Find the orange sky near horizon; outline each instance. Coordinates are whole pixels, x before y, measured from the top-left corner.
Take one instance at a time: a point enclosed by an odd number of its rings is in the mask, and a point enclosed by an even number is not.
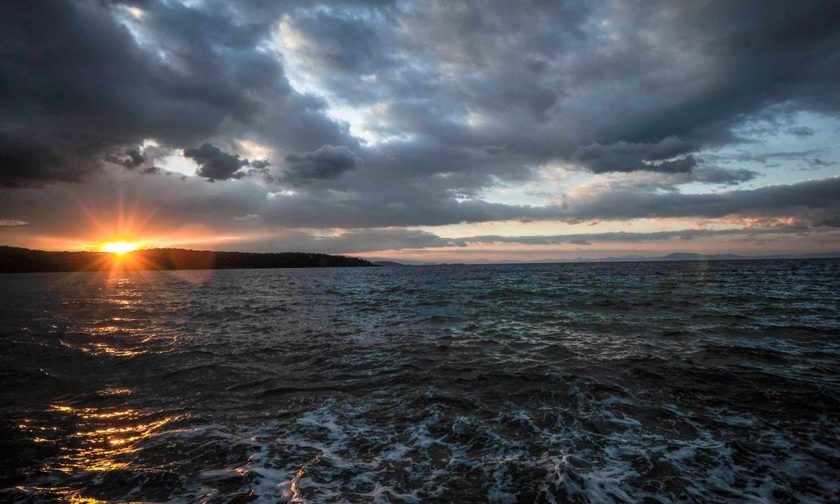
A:
[[[830,253],[840,251],[840,234],[822,229],[820,236],[799,228],[796,217],[775,216],[767,218],[736,216],[716,218],[674,217],[666,218],[603,219],[568,222],[555,220],[531,221],[514,220],[427,226],[380,228],[290,228],[277,226],[251,215],[196,221],[195,217],[169,208],[166,203],[189,188],[167,188],[168,192],[138,176],[119,174],[106,184],[108,192],[83,190],[72,186],[51,189],[56,206],[61,208],[61,220],[49,214],[43,222],[8,222],[0,227],[0,243],[34,249],[97,251],[110,242],[132,242],[142,249],[167,247],[206,250],[269,252],[298,251],[353,255],[367,258],[427,262],[473,262],[544,261],[631,255],[660,256],[675,252],[752,255]],[[409,239],[395,247],[389,237],[391,233],[413,233],[425,242],[419,246]],[[698,232],[726,233],[683,240],[678,234]],[[528,243],[540,237],[550,237],[558,243],[542,244]],[[215,190],[222,184],[202,184]],[[658,232],[672,235],[657,239]],[[630,233],[630,238],[621,239],[621,233]],[[448,247],[440,242],[454,242]]]
[[[573,243],[539,244],[493,242],[463,244],[459,246],[437,246],[376,249],[378,243],[370,243],[370,249],[356,248],[345,250],[331,240],[340,240],[344,230],[325,230],[319,238],[323,244],[322,248],[314,248],[311,244],[301,251],[322,252],[358,256],[374,260],[383,259],[423,262],[525,262],[611,257],[630,255],[658,256],[676,252],[711,254],[730,253],[744,255],[830,253],[840,251],[840,241],[809,242],[795,233],[749,238],[736,236],[716,236],[687,239],[673,238],[632,242],[617,240],[599,240],[587,244]],[[271,237],[282,236],[282,232],[272,232],[267,230],[235,232],[217,232],[205,225],[189,225],[168,231],[160,222],[145,222],[144,226],[133,227],[144,220],[130,218],[109,226],[101,221],[88,228],[88,234],[72,235],[29,235],[24,226],[0,231],[4,244],[36,249],[58,251],[67,250],[100,251],[106,243],[129,242],[140,248],[183,248],[201,250],[248,251],[263,252],[298,251],[293,244],[281,241],[273,247]],[[495,225],[460,225],[453,229],[439,229],[438,235],[456,239],[466,236],[483,236],[490,230],[508,232],[497,236],[541,236],[555,228],[568,231],[562,223],[552,227],[550,223],[524,224],[502,222]],[[744,229],[729,224],[719,223],[708,227],[722,229]],[[659,227],[668,230],[687,229],[670,224]],[[647,230],[656,223],[646,223],[636,229]],[[626,229],[625,223],[615,223],[616,229]],[[506,234],[519,229],[527,234]],[[588,233],[575,233],[574,236],[586,236]],[[571,230],[580,231],[576,225]],[[768,239],[773,245],[768,249]]]

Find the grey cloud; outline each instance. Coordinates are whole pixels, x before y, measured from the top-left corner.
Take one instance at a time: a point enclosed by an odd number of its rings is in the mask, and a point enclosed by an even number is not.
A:
[[[122,166],[130,170],[141,166],[145,164],[146,160],[139,148],[132,148],[120,154],[116,154],[110,153],[105,156],[105,160]]]
[[[205,143],[198,147],[183,149],[183,155],[195,161],[199,166],[196,174],[211,181],[231,179],[239,179],[251,175],[260,175],[269,182],[273,181],[273,177],[269,174],[268,167],[272,164],[267,160],[251,160],[240,158],[238,154],[226,153],[216,146],[209,143]]]
[[[659,142],[650,144],[619,142],[609,145],[602,145],[595,143],[579,148],[575,151],[572,157],[595,173],[616,172],[627,172],[644,170],[671,173],[681,173],[690,172],[697,163],[692,155],[684,156],[695,148],[692,144],[673,136],[664,139]]]
[[[64,168],[66,161],[48,145],[28,138],[17,139],[0,133],[0,187],[23,187],[28,185],[42,183],[52,180],[62,180],[75,181],[79,180],[85,175],[85,171],[68,170]]]
[[[455,202],[443,197],[434,203],[424,200],[405,202],[370,201],[352,193],[336,195],[326,192],[271,196],[269,189],[239,182],[213,188],[208,194],[207,184],[188,181],[181,187],[169,188],[170,183],[153,177],[143,184],[147,189],[144,195],[158,208],[161,214],[185,223],[193,221],[215,224],[226,221],[237,215],[257,214],[271,225],[287,227],[336,227],[351,228],[399,226],[423,226],[507,220],[559,220],[571,222],[666,217],[720,218],[725,217],[776,218],[793,218],[806,225],[834,225],[840,212],[840,202],[836,197],[840,189],[840,177],[746,190],[729,191],[704,194],[656,193],[631,189],[621,189],[567,197],[562,205],[539,206],[509,205],[473,200]],[[60,205],[68,205],[77,197],[56,189],[40,208],[31,211],[34,216],[22,213],[17,218],[31,222],[44,222],[34,217],[54,215]],[[23,192],[18,200],[13,191],[0,194],[0,201],[8,208],[27,208],[23,203],[33,192]],[[112,192],[105,192],[99,197],[92,186],[89,194],[79,194],[94,200],[108,197]],[[254,191],[266,191],[256,198]],[[178,194],[178,198],[167,196]]]
[[[277,228],[347,228],[362,232],[366,228],[392,228],[396,226],[424,226],[505,220],[549,220],[580,222],[648,217],[747,218],[768,227],[776,225],[795,226],[805,231],[822,227],[840,228],[840,203],[835,196],[840,190],[840,177],[758,189],[701,194],[661,193],[622,189],[566,198],[565,204],[539,207],[488,203],[478,200],[455,202],[444,197],[431,204],[426,198],[404,203],[371,201],[348,192],[336,196],[329,191],[286,195],[270,192],[277,187],[259,185],[246,179],[208,184],[194,177],[177,183],[164,177],[149,177],[133,172],[124,187],[124,202],[142,202],[143,213],[153,217],[148,226],[162,225],[167,230],[198,224],[221,233],[242,232],[241,216],[260,216],[249,220],[249,226],[257,225],[260,232],[270,234]],[[106,220],[117,202],[113,185],[108,180],[97,180],[78,187],[59,185],[0,192],[0,208],[15,208],[14,219],[28,222],[33,233],[83,236],[90,228],[89,213]],[[417,247],[425,241],[440,246],[464,244],[450,239],[437,240],[413,232],[400,239]],[[367,244],[360,237],[357,242],[374,250],[381,246],[372,237]],[[392,248],[396,246],[384,235],[377,238]],[[579,237],[580,242],[594,242],[595,236]],[[87,212],[76,203],[86,201]],[[59,221],[53,217],[58,214],[65,216]],[[325,247],[329,241],[316,244]]]
[[[287,167],[284,174],[284,180],[295,185],[304,185],[313,181],[336,179],[345,172],[355,169],[361,162],[360,158],[347,146],[324,145],[312,152],[292,153],[285,157]]]
[[[802,137],[811,136],[815,134],[815,130],[809,127],[805,126],[799,126],[797,127],[793,127],[788,130],[789,133],[798,136]]]
[[[774,151],[757,153],[745,152],[744,151],[731,155],[721,156],[717,156],[718,159],[725,160],[731,160],[745,162],[755,162],[769,165],[781,161],[799,161],[805,159],[817,153],[815,150],[804,150],[802,151]]]
[[[63,180],[78,180],[99,168],[94,159],[106,148],[133,141],[140,142],[143,129],[158,135],[173,127],[181,119],[195,120],[200,126],[215,123],[208,115],[213,109],[204,107],[199,98],[193,97],[194,108],[188,114],[177,100],[170,103],[170,110],[151,124],[150,115],[164,97],[157,94],[155,79],[177,85],[178,76],[157,65],[134,46],[129,31],[114,23],[108,10],[93,3],[79,2],[46,2],[37,4],[4,3],[2,9],[2,47],[13,52],[2,59],[0,71],[5,135],[28,139],[28,152],[11,163],[20,172],[11,182],[5,169],[2,180],[6,185],[48,181],[52,178]],[[28,164],[39,164],[41,171],[31,168]],[[53,162],[45,163],[39,159],[48,156]]]
[[[836,207],[820,196],[791,203],[788,198],[834,184],[833,179],[756,191],[684,196],[672,188],[680,183],[733,184],[753,180],[756,172],[725,164],[750,162],[830,166],[834,161],[822,153],[766,153],[706,161],[698,153],[743,142],[734,127],[759,117],[803,136],[808,128],[777,120],[808,109],[836,119],[840,107],[838,54],[840,7],[836,2],[647,2],[630,7],[614,2],[396,2],[160,2],[137,3],[143,18],[134,20],[120,3],[83,0],[63,2],[3,2],[0,16],[0,186],[30,195],[26,205],[56,209],[47,199],[51,189],[32,197],[28,187],[58,181],[92,184],[116,162],[133,174],[158,171],[151,154],[131,151],[151,137],[168,150],[188,150],[202,159],[199,175],[226,183],[155,181],[161,194],[171,184],[184,194],[160,205],[200,221],[229,222],[232,215],[256,214],[277,225],[372,227],[445,224],[513,219],[626,219],[640,216],[801,215],[813,223],[830,222]],[[529,181],[539,167],[552,163],[573,163],[595,173],[653,172],[662,181],[645,187],[613,188],[542,207],[481,202],[482,191],[497,184]],[[267,160],[249,162],[216,146],[230,146],[243,137],[289,156],[273,171],[278,182],[295,186],[295,196],[266,196],[274,189],[251,183],[246,174],[269,176]],[[380,141],[365,143],[351,135],[357,128],[333,119],[336,107],[366,107],[348,113]],[[274,51],[275,31],[281,20],[293,27],[305,43]],[[305,63],[299,68],[283,67],[294,55]]]
[[[313,240],[314,249],[323,248],[350,253],[356,253],[377,250],[395,250],[399,249],[456,246],[461,246],[454,240],[446,239],[425,231],[406,229],[374,229],[372,230],[351,230],[343,233],[337,237],[319,237]]]
[[[837,165],[837,163],[832,161],[826,161],[822,159],[818,158],[810,158],[803,161],[811,167],[815,169],[822,167],[827,167]]]
[[[594,245],[607,242],[638,243],[673,240],[686,241],[712,237],[735,240],[755,240],[783,235],[798,235],[826,240],[840,241],[840,235],[835,228],[822,228],[810,230],[795,225],[780,227],[758,227],[722,230],[702,229],[685,229],[670,231],[642,232],[583,233],[575,234],[530,236],[507,236],[487,235],[446,238],[425,231],[408,229],[353,229],[334,236],[317,236],[297,231],[279,231],[276,237],[255,241],[250,246],[264,250],[288,249],[293,246],[302,251],[324,251],[332,253],[359,254],[389,250],[423,249],[446,247],[457,247],[462,248],[472,245],[514,244],[519,245]]]
[[[710,154],[703,155],[704,160],[724,163],[733,162],[747,162],[758,163],[770,168],[776,168],[782,166],[789,166],[794,163],[801,165],[805,165],[807,168],[814,169],[836,165],[835,161],[828,161],[817,156],[821,151],[817,149],[808,149],[810,150],[793,151],[748,152],[742,151],[735,154],[722,155]]]
[[[150,137],[172,147],[184,148],[222,136],[229,140],[241,132],[256,132],[256,137],[274,138],[285,148],[310,148],[328,141],[352,144],[343,126],[325,118],[320,102],[295,93],[288,85],[279,59],[258,47],[273,27],[268,19],[243,19],[230,5],[190,6],[167,2],[146,2],[134,6],[143,10],[142,20],[134,20],[120,4],[82,0],[31,3],[5,2],[0,9],[0,46],[4,50],[0,63],[0,186],[15,187],[58,181],[82,181],[101,172],[103,162]]]
[[[259,169],[263,169],[266,168],[272,164],[267,160],[254,160],[249,163],[253,168]]]
[[[678,192],[655,192],[630,188],[622,188],[566,197],[561,204],[543,206],[509,205],[478,200],[454,201],[445,194],[437,194],[437,200],[430,201],[426,192],[415,194],[408,192],[402,195],[384,195],[378,200],[350,192],[340,193],[299,194],[291,197],[279,196],[269,199],[260,214],[269,221],[291,225],[295,223],[303,227],[346,227],[429,226],[459,223],[513,220],[559,220],[571,222],[644,218],[694,217],[701,218],[744,217],[792,218],[817,226],[822,225],[833,226],[840,214],[840,201],[836,196],[840,191],[840,177],[748,190],[738,190],[701,194],[682,194]]]
[[[321,82],[338,99],[385,101],[389,106],[375,117],[382,134],[410,133],[418,142],[435,142],[466,150],[488,145],[505,145],[520,163],[495,166],[463,162],[457,171],[477,170],[508,175],[552,159],[583,159],[594,172],[649,169],[669,173],[688,172],[695,166],[691,154],[704,145],[713,146],[738,141],[730,128],[751,115],[768,114],[767,108],[784,103],[777,111],[784,114],[797,109],[838,110],[831,80],[838,70],[830,62],[838,37],[834,22],[840,9],[826,2],[794,6],[778,1],[759,6],[714,2],[700,7],[654,2],[625,9],[614,4],[561,2],[535,4],[515,9],[503,2],[478,5],[466,2],[431,2],[406,11],[376,10],[382,18],[397,17],[401,30],[384,36],[382,24],[372,23],[368,7],[342,17],[342,25],[354,24],[353,30],[365,33],[356,44],[341,49],[342,60],[334,58],[334,39],[310,37],[304,53],[313,58],[312,67],[328,68],[331,76]],[[339,63],[353,54],[364,54],[364,62],[381,61],[375,82],[359,81],[371,69]],[[318,16],[305,10],[290,19],[308,33],[316,33],[311,20]],[[672,146],[681,158],[669,160],[656,150]],[[388,58],[393,51],[412,56],[402,61]],[[449,164],[447,157],[428,161],[430,166]],[[482,118],[476,124],[464,119],[471,114]],[[730,19],[752,19],[755,23],[731,23]],[[388,44],[377,42],[387,35]]]
[[[238,171],[249,162],[240,158],[238,155],[225,153],[219,148],[208,143],[204,143],[200,147],[184,149],[183,153],[185,157],[193,159],[199,166],[197,174],[210,180],[222,180],[232,178],[238,178],[243,175]]]
[[[609,192],[567,199],[566,204],[569,217],[579,221],[594,219],[619,219],[673,217],[698,217],[717,218],[734,216],[747,217],[769,217],[786,218],[793,217],[816,226],[836,226],[840,221],[836,216],[840,214],[840,201],[836,196],[840,190],[840,176],[828,179],[804,181],[790,185],[769,186],[751,190],[740,190],[704,194],[656,193],[637,191],[623,191],[619,194]]]
[[[322,66],[324,73],[337,72],[360,75],[375,73],[390,65],[391,59],[387,52],[383,51],[383,15],[374,9],[360,9],[352,15],[343,15],[340,9],[330,11],[320,10],[313,12],[304,11],[294,22],[297,33],[305,37],[305,43],[302,48],[304,58],[313,63]]]
[[[713,166],[700,168],[693,170],[693,179],[700,182],[729,185],[734,185],[755,179],[759,174],[758,172],[746,169],[727,169]]]
[[[123,164],[128,168],[134,168],[143,164],[145,160],[143,156],[137,148],[128,151],[126,154],[127,157],[123,160]]]
[[[670,40],[676,50],[692,52],[692,47],[702,47],[705,56],[713,58],[715,65],[711,73],[699,77],[709,82],[692,96],[673,105],[638,115],[614,128],[613,133],[629,141],[647,141],[670,134],[713,141],[725,141],[731,137],[728,128],[746,114],[756,113],[769,106],[785,104],[782,110],[802,108],[836,113],[840,101],[832,83],[838,78],[839,67],[831,63],[836,56],[836,49],[840,33],[837,28],[840,9],[835,2],[815,2],[794,5],[782,1],[757,4],[724,2],[689,6],[654,2],[632,12],[636,22],[649,15],[652,23],[667,18],[671,22],[659,24],[659,34]],[[750,19],[750,23],[732,22],[739,19]]]

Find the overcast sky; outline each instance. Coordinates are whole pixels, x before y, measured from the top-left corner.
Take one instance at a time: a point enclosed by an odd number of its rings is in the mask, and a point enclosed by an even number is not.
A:
[[[634,254],[656,255],[676,251],[758,254],[840,252],[840,1],[489,2],[426,1],[264,2],[66,0],[1,3],[0,24],[0,244],[49,249],[91,249],[110,239],[138,240],[145,245],[255,251],[318,251],[417,261],[542,260]]]

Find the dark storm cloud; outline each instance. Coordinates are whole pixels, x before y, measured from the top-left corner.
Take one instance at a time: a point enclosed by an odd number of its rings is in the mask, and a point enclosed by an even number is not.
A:
[[[316,57],[320,51],[328,54],[314,63],[344,77],[326,83],[339,98],[349,83],[367,74],[340,62],[357,61],[360,48],[367,61],[385,61],[389,47],[411,51],[410,65],[395,68],[383,65],[375,83],[366,83],[371,97],[387,96],[402,128],[408,125],[413,133],[468,144],[503,144],[537,158],[566,155],[593,142],[609,145],[621,142],[656,145],[675,135],[696,146],[733,138],[729,128],[747,114],[781,102],[825,111],[838,108],[833,83],[839,73],[834,62],[838,37],[836,4],[825,2],[791,5],[782,1],[759,4],[705,3],[701,7],[652,2],[626,9],[611,4],[539,3],[516,9],[505,3],[442,2],[401,13],[402,38],[377,46],[379,26],[371,24],[370,17],[347,14],[341,23],[354,25],[354,32],[368,33],[353,44],[337,44],[328,36],[318,50],[319,38],[309,36],[305,54]],[[469,111],[483,112],[491,120],[479,127],[460,126],[450,120]],[[300,18],[300,31],[312,33],[311,15]],[[683,166],[665,166],[672,171],[687,168]],[[749,24],[730,21],[750,18]]]
[[[57,153],[52,150],[50,146],[30,139],[23,138],[17,139],[0,134],[0,187],[20,187],[35,183],[53,180],[79,180],[84,173],[72,170],[62,169],[62,160]]]
[[[225,153],[219,148],[208,143],[204,143],[200,147],[184,149],[183,153],[185,157],[193,159],[199,166],[196,174],[211,180],[222,180],[232,178],[238,178],[242,176],[240,168],[249,164],[247,160],[240,159],[238,155]]]
[[[183,205],[198,222],[217,222],[252,213],[278,225],[372,227],[444,224],[514,219],[564,219],[745,215],[801,215],[815,222],[830,222],[835,207],[819,197],[792,205],[784,198],[835,184],[834,179],[748,192],[681,195],[674,187],[687,182],[733,185],[757,179],[757,173],[736,165],[750,159],[711,159],[707,150],[744,142],[739,125],[759,119],[801,140],[819,138],[813,124],[801,125],[779,120],[805,110],[836,118],[840,109],[840,5],[836,2],[647,2],[631,6],[616,2],[352,2],[155,2],[122,3],[80,0],[1,3],[0,21],[0,186],[22,188],[59,181],[92,183],[116,164],[124,171],[158,173],[163,152],[183,152],[200,162],[198,175],[221,183],[195,185],[170,177],[159,183],[189,185],[192,194],[164,206]],[[481,201],[482,194],[496,185],[529,182],[542,167],[554,164],[598,174],[659,177],[652,183],[565,198],[565,205],[530,206]],[[755,153],[757,163],[825,167],[834,162],[820,153],[785,147],[791,156]],[[245,162],[252,154],[238,148],[244,138],[271,151],[275,159]],[[139,147],[152,138],[161,146],[157,155]],[[268,186],[251,183],[246,174],[258,174]]]
[[[160,116],[153,126],[149,114],[163,97],[154,92],[157,78],[172,85],[179,79],[175,74],[169,75],[138,50],[127,30],[115,23],[107,10],[93,3],[53,2],[26,3],[4,2],[0,16],[3,57],[0,61],[4,138],[15,136],[24,148],[11,152],[16,161],[4,163],[2,181],[7,185],[46,181],[53,177],[62,180],[75,180],[97,169],[96,156],[109,147],[140,139],[143,129],[160,134],[184,117],[178,100],[171,101],[172,110]],[[195,109],[188,119],[210,119],[198,102]],[[3,148],[5,158],[11,149]]]
[[[145,160],[144,158],[138,149],[131,149],[126,153],[127,157],[123,161],[124,165],[128,168],[134,168],[143,164]]]
[[[717,2],[709,4],[682,5],[667,3],[651,3],[633,12],[632,21],[644,23],[643,18],[648,18],[651,23],[661,23],[658,30],[660,36],[686,55],[692,54],[691,47],[702,44],[702,56],[714,61],[709,84],[692,96],[666,107],[636,116],[611,129],[610,134],[618,140],[649,141],[671,135],[711,142],[725,140],[732,134],[728,128],[746,114],[754,113],[766,107],[781,104],[794,109],[799,108],[836,113],[840,102],[834,83],[840,76],[840,68],[835,63],[838,52],[840,6],[834,2],[810,2],[795,4],[780,2]]]
[[[302,55],[308,60],[321,67],[325,71],[356,75],[365,75],[379,71],[391,64],[392,57],[384,48],[383,31],[389,27],[382,24],[385,20],[381,14],[372,9],[359,9],[360,15],[343,15],[322,10],[312,12],[304,11],[295,19],[295,26],[299,34],[303,35],[307,43],[302,46]]]
[[[676,159],[675,158],[692,151],[694,147],[691,143],[683,141],[676,137],[668,137],[655,144],[647,144],[620,142],[607,146],[594,143],[577,149],[572,157],[595,173],[616,172],[627,172],[643,170],[670,173],[677,173],[690,172],[697,164],[692,155]]]
[[[254,130],[263,135],[283,134],[279,144],[298,149],[313,146],[309,135],[341,143],[352,142],[339,126],[322,115],[320,101],[293,93],[277,58],[257,46],[272,29],[269,20],[241,20],[230,6],[187,7],[176,3],[145,2],[137,4],[141,18],[136,20],[122,4],[82,1],[4,2],[0,8],[0,158],[0,185],[15,187],[60,180],[79,181],[100,170],[101,162],[151,137],[172,147],[186,148],[209,139]],[[275,120],[280,114],[287,118],[286,124]]]
[[[198,147],[188,148],[183,150],[184,157],[191,159],[199,166],[195,174],[211,181],[233,179],[239,179],[249,175],[260,175],[270,182],[274,180],[268,172],[268,167],[272,164],[266,160],[250,160],[242,158],[238,155],[225,152],[215,145],[205,143]]]
[[[352,150],[345,146],[325,145],[312,152],[288,154],[285,159],[287,166],[283,180],[296,185],[304,185],[313,181],[335,179],[345,172],[356,168],[362,162]]]
[[[697,154],[701,149],[739,141],[732,128],[753,114],[766,119],[795,110],[813,110],[833,114],[838,110],[833,86],[838,30],[824,18],[834,19],[840,10],[830,2],[791,6],[780,1],[759,6],[718,2],[696,7],[654,2],[628,9],[615,4],[539,3],[516,9],[505,3],[434,2],[409,9],[365,7],[330,10],[301,8],[284,18],[292,33],[306,42],[288,50],[306,62],[299,70],[316,81],[332,102],[353,106],[369,104],[378,106],[367,125],[375,134],[399,139],[365,149],[366,168],[357,172],[358,181],[347,177],[333,182],[340,189],[359,191],[365,186],[375,200],[385,191],[407,196],[394,197],[422,212],[427,202],[475,194],[499,180],[527,180],[538,165],[552,161],[572,161],[595,173],[653,171],[667,176],[699,172],[691,180],[712,184],[735,184],[754,179],[755,173],[744,169],[698,168]],[[804,28],[815,15],[821,17],[814,32]],[[728,21],[735,19],[757,20],[758,25]],[[439,190],[444,176],[449,190]],[[423,191],[413,190],[423,178]]]
[[[714,184],[735,185],[755,179],[759,174],[758,172],[746,169],[728,169],[717,167],[705,167],[693,170],[693,179],[696,181]]]
[[[606,192],[567,200],[565,207],[574,220],[673,217],[703,217],[707,218],[742,217],[793,218],[817,226],[837,226],[840,222],[840,200],[837,195],[840,190],[840,176],[828,179],[805,181],[790,185],[767,186],[753,190],[739,190],[702,194],[658,193],[631,190],[618,193]]]
[[[121,154],[116,154],[112,153],[108,154],[104,157],[104,160],[124,167],[131,170],[144,165],[147,161],[139,148],[131,148]]]

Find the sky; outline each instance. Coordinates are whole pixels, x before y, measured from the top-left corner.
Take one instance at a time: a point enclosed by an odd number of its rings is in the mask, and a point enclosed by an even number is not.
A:
[[[98,250],[107,241],[124,240],[150,247],[253,251],[311,251],[420,262],[538,261],[672,253],[799,254],[840,252],[840,2],[832,1],[448,1],[224,2],[193,0],[47,0],[0,3],[0,244],[52,250]]]

